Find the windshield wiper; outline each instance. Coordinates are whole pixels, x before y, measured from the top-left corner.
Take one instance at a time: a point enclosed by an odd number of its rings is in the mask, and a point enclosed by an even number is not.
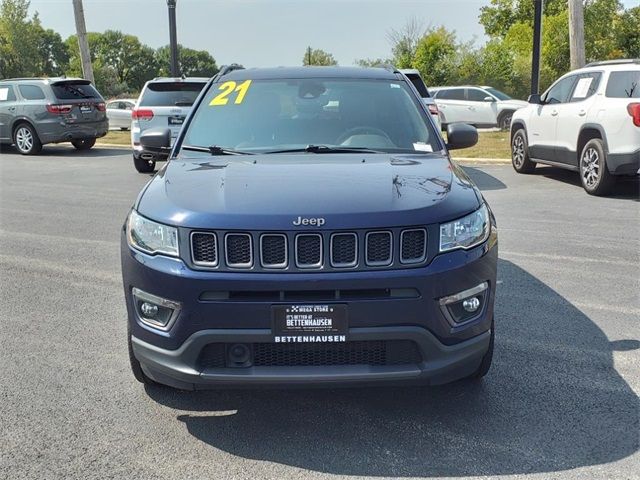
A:
[[[214,145],[208,147],[198,146],[193,146],[188,145],[180,147],[185,150],[209,153],[212,155],[252,155],[255,153],[251,152],[241,151],[222,147]]]
[[[335,147],[324,145],[307,145],[306,147],[277,150],[263,152],[261,153],[268,154],[291,153],[302,152],[315,153],[319,154],[326,153],[388,153],[383,151],[362,147],[335,146]]]

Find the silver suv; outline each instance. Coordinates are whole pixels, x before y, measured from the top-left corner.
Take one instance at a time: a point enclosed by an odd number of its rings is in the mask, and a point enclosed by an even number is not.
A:
[[[171,132],[171,144],[175,140],[191,107],[208,80],[207,78],[192,77],[188,78],[156,78],[146,83],[132,113],[131,134],[134,166],[138,172],[143,173],[153,172],[156,162],[167,159],[155,153],[144,151],[140,143],[140,135],[147,129],[156,127],[169,128]]]
[[[108,122],[105,111],[105,103],[102,97],[88,80],[76,78],[26,78],[0,80],[0,143],[12,143],[22,155],[33,155],[40,152],[44,144],[52,143],[71,142],[77,150],[86,150],[92,148],[97,138],[104,136],[108,130]]]

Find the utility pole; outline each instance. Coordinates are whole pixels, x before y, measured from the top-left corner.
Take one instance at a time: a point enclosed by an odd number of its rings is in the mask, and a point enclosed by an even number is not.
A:
[[[180,70],[179,65],[176,26],[176,0],[167,0],[169,19],[170,48],[170,70],[172,78],[180,76]]]
[[[73,0],[74,13],[75,19],[78,42],[82,66],[83,76],[86,79],[95,84],[95,81],[92,66],[87,36],[82,0]]]
[[[540,67],[541,40],[542,22],[543,0],[534,0],[534,25],[533,38],[532,59],[531,82],[531,94],[535,94],[539,93]]]
[[[569,0],[569,27],[570,49],[570,61],[571,69],[574,70],[582,67],[586,64],[585,53],[584,26],[584,12],[582,0]]]

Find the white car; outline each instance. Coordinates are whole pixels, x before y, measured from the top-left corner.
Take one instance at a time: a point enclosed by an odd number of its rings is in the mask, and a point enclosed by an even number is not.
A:
[[[412,83],[420,95],[439,131],[441,131],[442,127],[438,108],[432,96],[417,69],[401,69],[400,72],[406,76]]]
[[[466,123],[481,128],[492,128],[497,127],[504,131],[509,129],[513,113],[519,109],[528,106],[527,102],[514,99],[503,92],[489,86],[459,86],[455,87],[441,87],[431,88],[431,92],[438,107],[443,128],[452,123]]]
[[[529,100],[529,106],[516,112],[513,117],[511,132],[512,165],[518,173],[532,173],[537,163],[550,164],[579,172],[583,187],[589,193],[595,195],[606,195],[612,188],[618,175],[638,175],[640,167],[640,60],[616,60],[589,64],[584,68],[570,72],[559,79],[542,95],[532,95]]]
[[[129,130],[131,127],[132,114],[136,101],[135,99],[115,99],[106,103],[106,111],[109,122],[110,129],[114,129]]]
[[[184,121],[196,99],[207,82],[207,78],[194,77],[180,78],[160,77],[147,82],[143,89],[132,113],[131,137],[134,165],[137,171],[141,173],[154,172],[156,161],[165,160],[154,153],[143,151],[140,142],[140,136],[147,128],[162,127],[171,129],[171,143],[177,137]]]

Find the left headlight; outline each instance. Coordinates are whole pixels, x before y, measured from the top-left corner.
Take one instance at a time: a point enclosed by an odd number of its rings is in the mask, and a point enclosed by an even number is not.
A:
[[[133,247],[149,254],[161,254],[178,257],[178,239],[177,228],[161,224],[150,220],[140,215],[133,209],[128,217],[127,226],[127,236],[129,244]]]
[[[484,203],[481,208],[466,216],[455,221],[440,225],[440,252],[444,252],[460,248],[467,249],[474,247],[482,243],[488,238],[490,230],[490,221],[488,209]]]

